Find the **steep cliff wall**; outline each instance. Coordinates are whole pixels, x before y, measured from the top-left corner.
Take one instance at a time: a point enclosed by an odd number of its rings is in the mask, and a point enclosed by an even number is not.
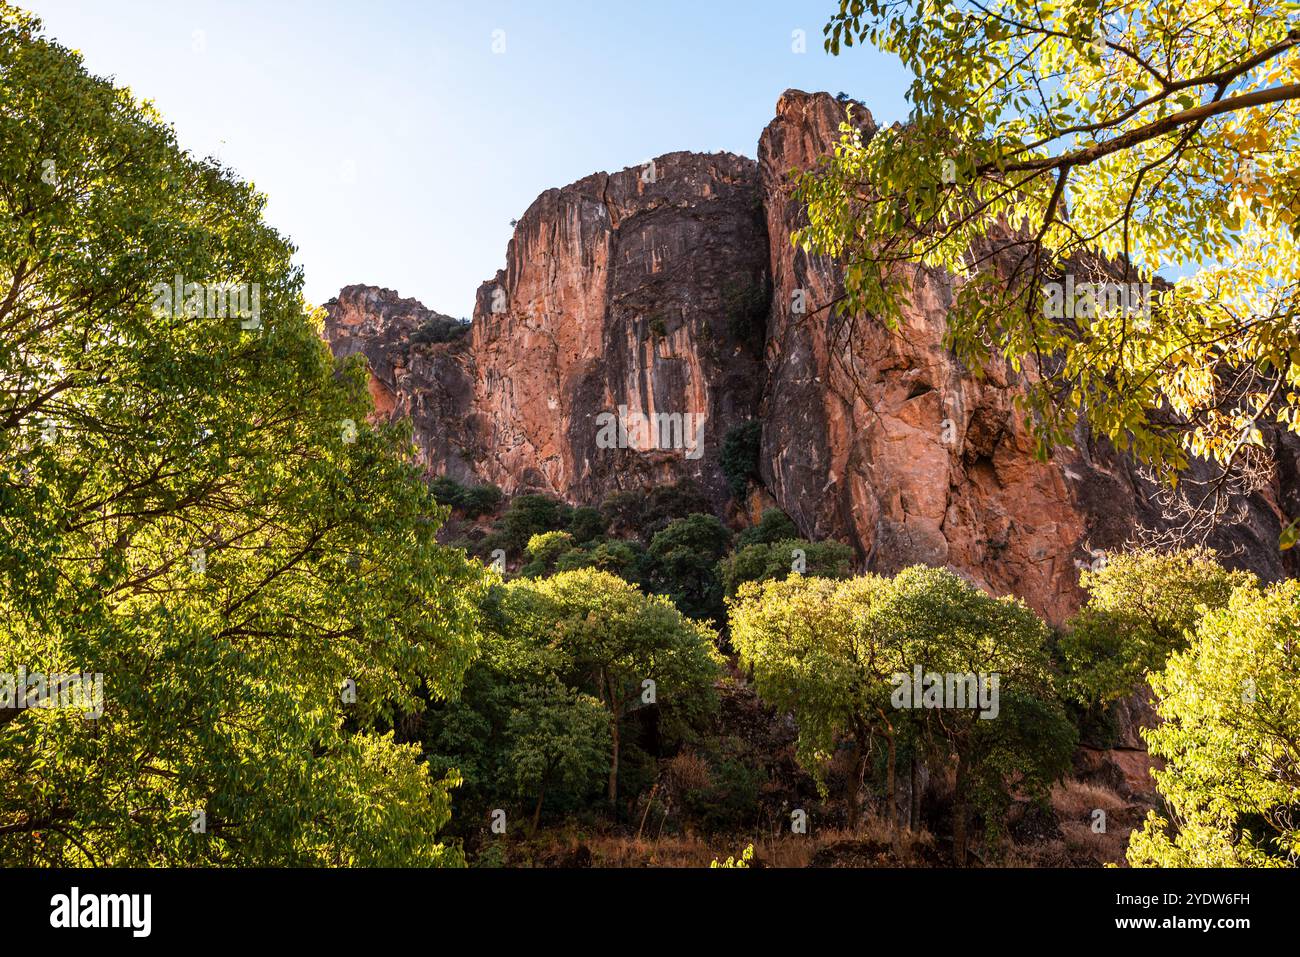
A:
[[[758,403],[762,318],[745,315],[746,297],[766,288],[767,252],[754,161],[728,154],[671,153],[643,168],[596,174],[567,187],[545,193],[523,214],[507,251],[507,267],[478,290],[472,348],[477,368],[475,404],[490,420],[479,474],[508,490],[531,487],[578,500],[597,500],[608,492],[694,478],[720,507],[727,498],[718,462],[721,442],[728,428],[755,415]],[[694,448],[678,447],[675,433],[647,448],[605,448],[597,441],[603,415],[619,416],[621,406],[626,416],[687,416],[699,434]]]
[[[1011,403],[1025,380],[1005,363],[992,363],[978,380],[943,346],[945,315],[956,293],[953,276],[915,267],[907,272],[913,292],[894,331],[870,317],[844,318],[831,308],[844,289],[835,263],[795,249],[788,238],[806,220],[791,196],[790,170],[811,168],[834,144],[847,117],[869,137],[876,129],[867,109],[820,94],[787,91],[777,104],[777,115],[761,136],[758,150],[774,287],[766,353],[768,383],[763,402],[763,479],[779,505],[812,535],[850,540],[863,550],[869,568],[889,572],[917,562],[953,567],[994,593],[1019,595],[1048,618],[1059,622],[1078,606],[1078,570],[1102,550],[1126,544],[1137,526],[1162,527],[1161,511],[1132,463],[1080,432],[1073,450],[1060,450],[1048,464],[1035,461],[1029,435]],[[1297,442],[1274,434],[1279,469],[1272,484],[1243,503],[1244,520],[1220,531],[1210,543],[1235,562],[1273,579],[1286,571],[1276,546],[1281,506],[1295,508]]]
[[[479,289],[471,330],[446,332],[448,320],[387,290],[351,285],[329,304],[328,335],[337,354],[364,353],[371,361],[378,414],[412,417],[423,456],[433,471],[496,483],[509,493],[539,489],[575,502],[597,502],[610,492],[694,478],[722,513],[731,506],[720,466],[721,441],[732,426],[757,416],[763,423],[761,470],[766,491],[809,537],[841,539],[858,547],[864,567],[887,572],[917,562],[951,566],[995,593],[1015,593],[1053,620],[1061,621],[1079,602],[1078,572],[1100,550],[1126,543],[1139,523],[1160,525],[1151,491],[1128,461],[1080,433],[1075,449],[1039,464],[1011,404],[1024,380],[1000,363],[975,379],[943,346],[944,317],[955,292],[952,276],[919,268],[909,272],[913,292],[899,327],[891,331],[869,316],[846,321],[831,309],[842,283],[835,263],[796,251],[788,239],[803,215],[791,196],[790,170],[810,168],[832,145],[849,106],[827,95],[786,91],[758,145],[758,162],[729,154],[668,153],[646,167],[597,174],[540,196],[519,221],[502,271]],[[1300,512],[1300,443],[1276,435],[1277,467],[1271,482],[1245,503],[1244,519],[1211,541],[1235,562],[1273,579],[1288,571],[1275,546],[1280,514]],[[698,446],[605,447],[601,426],[620,413],[693,417],[702,427]],[[852,103],[853,119],[869,136],[875,125],[864,107]]]

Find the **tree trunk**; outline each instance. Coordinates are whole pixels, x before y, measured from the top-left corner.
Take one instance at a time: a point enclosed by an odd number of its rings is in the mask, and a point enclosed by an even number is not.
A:
[[[901,840],[899,820],[899,809],[897,799],[896,764],[896,741],[891,727],[887,736],[887,762],[886,785],[887,794],[886,811],[888,815],[891,835],[891,841],[896,855],[901,856]]]
[[[545,781],[543,781],[540,787],[538,799],[536,803],[531,823],[529,834],[530,839],[535,835],[539,825],[540,818],[545,792]]]
[[[850,830],[856,832],[860,824],[863,786],[868,760],[868,752],[863,744],[857,743],[857,759],[854,770],[853,779],[853,789],[850,802]]]
[[[960,754],[958,754],[957,761],[953,816],[954,859],[957,866],[964,867],[966,863],[968,838],[967,831],[966,772],[965,764]]]
[[[608,804],[617,817],[617,793],[620,741],[619,730],[620,732],[621,703],[618,699],[607,671],[602,672],[611,715],[611,741],[612,747],[611,762],[608,783]]]
[[[914,747],[910,761],[909,776],[909,796],[908,829],[914,833],[917,829],[917,823],[919,816],[919,803],[917,758]]]
[[[894,766],[897,762],[897,753],[894,747],[893,732],[889,732],[889,736],[885,738],[885,785],[885,814],[889,815],[889,830],[898,831],[898,802],[896,794],[898,782]]]
[[[616,715],[611,722],[612,749],[611,762],[608,783],[608,801],[611,806],[616,808],[620,743],[619,736],[619,722]]]

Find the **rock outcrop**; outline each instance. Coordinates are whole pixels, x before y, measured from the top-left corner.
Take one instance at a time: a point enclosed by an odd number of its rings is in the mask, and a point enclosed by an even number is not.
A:
[[[1130,539],[1139,523],[1160,525],[1151,490],[1126,459],[1080,432],[1076,446],[1045,463],[1034,460],[1029,436],[1012,407],[1022,375],[994,362],[978,380],[943,346],[944,317],[954,295],[954,279],[941,272],[914,268],[903,320],[893,331],[867,316],[850,321],[832,313],[842,280],[835,263],[795,250],[789,238],[803,214],[791,197],[790,170],[810,168],[833,144],[847,112],[867,136],[875,126],[866,108],[821,94],[786,91],[758,145],[758,162],[729,154],[670,153],[641,168],[598,174],[540,196],[518,222],[503,271],[480,287],[469,332],[446,327],[449,320],[387,290],[351,285],[329,304],[328,338],[337,354],[365,353],[371,364],[378,415],[412,417],[423,456],[432,471],[495,483],[509,493],[540,489],[573,502],[594,503],[613,491],[693,479],[722,513],[742,513],[730,499],[720,465],[721,442],[732,427],[755,417],[763,422],[761,470],[765,491],[810,538],[838,538],[857,547],[863,567],[887,572],[917,562],[949,566],[995,593],[1015,593],[1055,622],[1078,606],[1078,569]],[[1212,541],[1233,561],[1272,579],[1290,571],[1275,547],[1282,514],[1300,512],[1300,444],[1278,438],[1274,479],[1245,502],[1245,518]],[[683,433],[666,430],[653,441],[609,442],[620,409],[626,417],[691,416]],[[689,447],[691,422],[703,422],[697,446]]]
[[[726,431],[756,415],[761,391],[761,353],[767,304],[767,248],[755,161],[728,154],[671,153],[644,167],[594,175],[539,197],[519,221],[502,271],[479,288],[470,336],[452,343],[407,347],[411,331],[433,314],[388,290],[351,286],[328,304],[327,335],[337,354],[365,353],[372,363],[381,414],[412,416],[429,467],[462,480],[471,473],[510,492],[541,491],[578,501],[597,501],[612,491],[694,479],[721,510],[729,497],[718,460]]]

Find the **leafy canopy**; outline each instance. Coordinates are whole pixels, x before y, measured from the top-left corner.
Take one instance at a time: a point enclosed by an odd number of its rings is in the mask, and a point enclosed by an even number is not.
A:
[[[1201,455],[1231,472],[1257,456],[1269,422],[1300,432],[1300,217],[1300,22],[1295,3],[1284,0],[1051,0],[843,0],[826,28],[828,51],[867,42],[897,55],[912,74],[909,123],[871,133],[847,124],[832,157],[799,182],[809,221],[795,239],[807,249],[836,256],[845,264],[844,316],[873,315],[896,324],[918,267],[941,267],[961,279],[948,318],[948,339],[961,360],[976,371],[996,356],[1035,379],[1022,402],[1040,437],[1040,453],[1069,440],[1081,415],[1118,445],[1170,474]],[[1150,309],[1123,308],[1108,296],[1064,320],[1051,307],[1052,284],[1152,284]]]
[[[424,865],[456,859],[435,835],[449,816],[449,779],[433,780],[415,750],[378,731],[431,697],[454,695],[472,655],[482,572],[433,538],[443,515],[413,465],[409,432],[364,423],[371,410],[360,365],[336,366],[320,337],[321,314],[306,312],[291,245],[262,221],[264,199],[226,169],[185,154],[155,112],[109,82],[88,76],[77,56],[41,36],[38,21],[0,2],[0,458],[0,672],[103,674],[103,714],[92,720],[74,710],[21,708],[0,700],[0,862],[53,865]],[[154,286],[178,275],[187,283],[234,283],[260,290],[260,324],[203,309],[154,311]]]
[[[1248,572],[1230,572],[1218,563],[1214,551],[1200,548],[1174,553],[1140,550],[1112,555],[1100,570],[1082,572],[1080,582],[1090,598],[1068,626],[1058,645],[1066,666],[1066,681],[1072,695],[1080,701],[1104,705],[1135,690],[1147,674],[1160,671],[1171,653],[1183,649],[1206,609],[1224,608],[1236,587],[1255,580]]]
[[[1164,672],[1152,678],[1162,724],[1144,733],[1151,752],[1168,762],[1154,774],[1169,817],[1151,811],[1142,831],[1134,832],[1127,854],[1130,865],[1173,867],[1295,866],[1300,856],[1300,826],[1294,814],[1300,798],[1300,598],[1300,582],[1290,581],[1262,590],[1254,584],[1239,587],[1225,606],[1204,615],[1188,648],[1173,655]]]

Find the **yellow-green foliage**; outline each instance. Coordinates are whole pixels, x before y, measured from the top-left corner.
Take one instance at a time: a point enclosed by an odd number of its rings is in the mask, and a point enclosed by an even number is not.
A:
[[[1023,403],[1042,444],[1069,443],[1076,418],[1085,413],[1094,431],[1159,466],[1181,466],[1197,454],[1228,464],[1273,421],[1300,432],[1300,339],[1295,321],[1300,284],[1300,33],[1289,0],[1180,0],[1104,3],[1093,0],[1000,0],[975,6],[954,0],[866,0],[842,4],[828,26],[827,48],[834,54],[856,42],[898,55],[912,75],[910,120],[863,138],[849,129],[823,167],[803,178],[799,193],[810,219],[796,240],[811,252],[835,255],[847,263],[842,316],[880,316],[896,322],[915,288],[910,263],[947,269],[963,279],[947,319],[949,342],[966,365],[977,370],[994,357],[1040,374]],[[1110,301],[1065,323],[1051,314],[1052,289],[1068,272],[1076,282],[1151,283],[1152,309],[1119,309]],[[1157,274],[1179,276],[1173,284],[1159,285]]]
[[[1236,587],[1255,581],[1249,572],[1231,572],[1221,566],[1212,550],[1197,548],[1174,553],[1141,550],[1111,555],[1101,570],[1082,572],[1081,583],[1090,598],[1066,628],[1059,645],[1067,668],[1066,681],[1071,695],[1082,701],[1103,704],[1133,691],[1148,673],[1161,670],[1170,654],[1185,647],[1195,626],[1205,611],[1224,607]]]
[[[372,730],[420,707],[420,695],[453,696],[474,653],[482,570],[434,540],[443,516],[414,464],[409,431],[365,424],[372,408],[359,362],[336,365],[320,336],[321,313],[306,310],[291,244],[262,221],[264,198],[224,168],[181,151],[172,130],[128,92],[86,74],[78,56],[42,38],[35,20],[0,2],[0,383],[0,667],[5,673],[102,673],[102,716],[0,703],[0,863],[11,865],[423,865],[455,862],[459,855],[438,841],[455,778],[431,779],[417,749]],[[221,309],[157,309],[156,284],[171,286],[177,273],[187,285],[236,284],[260,290],[260,322],[248,325]]]
[[[741,869],[746,869],[750,867],[754,856],[754,849],[751,843],[743,851],[739,858],[729,856],[724,863],[715,858],[710,864],[710,868]]]
[[[1290,581],[1261,590],[1252,584],[1237,589],[1225,607],[1206,613],[1187,649],[1171,656],[1163,673],[1152,678],[1162,724],[1145,734],[1152,753],[1167,760],[1165,768],[1154,773],[1170,817],[1152,811],[1143,829],[1132,836],[1127,858],[1133,866],[1229,867],[1236,866],[1294,866],[1300,853],[1300,824],[1294,816],[1300,801],[1300,582]]]

